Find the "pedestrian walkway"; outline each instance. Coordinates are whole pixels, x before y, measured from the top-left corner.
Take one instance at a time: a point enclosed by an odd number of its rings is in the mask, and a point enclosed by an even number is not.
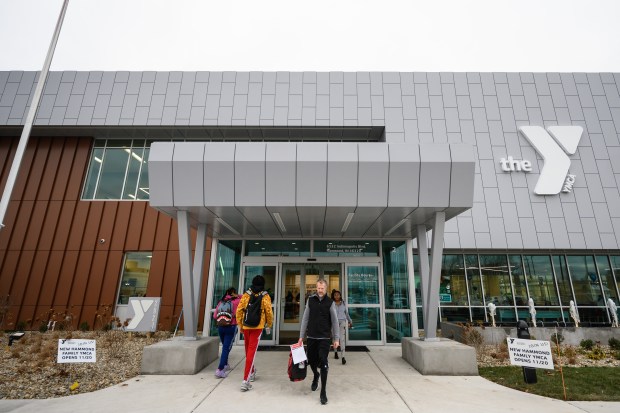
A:
[[[566,402],[533,395],[502,387],[477,376],[460,377],[448,376],[422,376],[401,358],[401,347],[370,347],[370,352],[348,352],[346,366],[331,357],[327,393],[330,401],[327,406],[320,406],[319,391],[311,392],[309,378],[301,382],[290,382],[286,372],[289,353],[276,351],[259,352],[256,361],[258,373],[252,391],[241,393],[240,388],[244,360],[242,347],[234,347],[229,362],[234,367],[227,379],[214,378],[215,362],[196,375],[188,376],[139,376],[120,384],[100,391],[57,399],[39,400],[0,400],[0,412],[22,413],[26,412],[47,413],[85,412],[100,413],[116,412],[157,413],[211,413],[215,411],[227,411],[250,410],[254,412],[318,413],[321,409],[343,413],[388,412],[393,413],[486,412],[491,411],[514,412],[577,413],[614,413],[620,411],[620,402]]]

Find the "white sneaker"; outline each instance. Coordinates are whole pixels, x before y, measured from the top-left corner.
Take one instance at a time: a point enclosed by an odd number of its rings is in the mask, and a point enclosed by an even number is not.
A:
[[[241,391],[244,392],[248,391],[252,389],[252,385],[247,381],[242,381],[241,387]]]
[[[254,372],[250,374],[249,380],[250,382],[254,382],[256,379],[256,371],[254,371]]]

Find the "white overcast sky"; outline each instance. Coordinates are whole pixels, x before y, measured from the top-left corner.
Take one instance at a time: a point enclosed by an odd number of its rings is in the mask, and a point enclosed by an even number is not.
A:
[[[71,0],[52,65],[52,70],[220,70],[243,71],[253,70],[328,71],[559,71],[620,72],[620,0],[319,0],[307,1],[285,0],[245,0],[223,1],[193,0]],[[0,0],[0,70],[41,70],[63,0]]]

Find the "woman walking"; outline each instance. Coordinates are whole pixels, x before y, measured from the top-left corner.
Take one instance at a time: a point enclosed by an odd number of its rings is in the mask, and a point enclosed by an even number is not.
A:
[[[334,349],[335,353],[334,358],[339,359],[338,350],[339,348],[341,352],[340,356],[342,364],[346,364],[345,353],[345,335],[347,327],[350,328],[352,327],[352,320],[349,314],[348,309],[342,298],[341,292],[337,290],[333,290],[331,296],[336,308],[337,315],[339,327],[339,337],[340,335],[339,347]]]

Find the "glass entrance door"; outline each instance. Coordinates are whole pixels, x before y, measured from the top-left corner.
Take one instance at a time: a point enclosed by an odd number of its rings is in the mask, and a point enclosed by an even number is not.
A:
[[[353,322],[353,329],[349,330],[349,342],[352,344],[358,344],[362,345],[371,344],[380,344],[382,339],[381,322],[381,301],[379,271],[379,265],[373,264],[364,264],[360,265],[347,265],[346,270],[346,293],[345,298],[347,301],[349,312]]]
[[[261,345],[274,345],[278,316],[276,312],[275,304],[277,299],[277,288],[278,283],[277,264],[265,264],[261,265],[244,265],[244,275],[240,292],[244,292],[249,289],[253,278],[258,275],[262,275],[265,279],[265,290],[270,295],[272,303],[272,309],[274,316],[274,328],[272,328],[271,333],[268,335],[263,331],[260,342]]]
[[[340,289],[340,282],[342,269],[342,265],[338,263],[332,264],[314,264],[282,264],[281,278],[280,306],[279,339],[279,344],[290,344],[298,341],[302,315],[304,313],[306,298],[316,291],[316,281],[321,278],[325,279],[328,283],[327,293],[330,294],[333,289]]]

